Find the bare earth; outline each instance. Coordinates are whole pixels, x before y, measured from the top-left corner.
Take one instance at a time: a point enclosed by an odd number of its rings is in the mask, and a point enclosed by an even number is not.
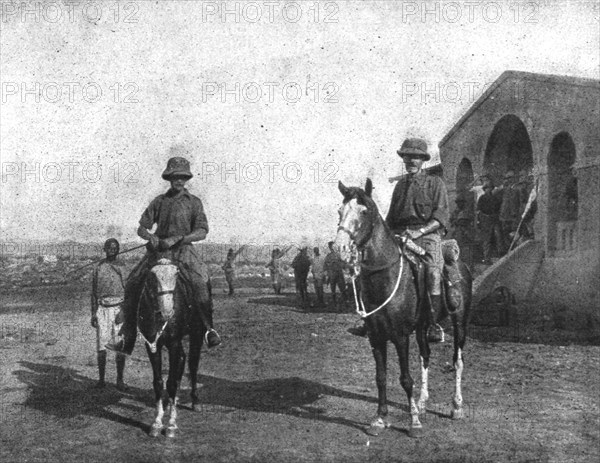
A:
[[[376,439],[365,434],[364,429],[377,410],[374,365],[367,340],[348,335],[344,330],[356,320],[353,314],[322,310],[309,313],[295,308],[293,295],[274,296],[264,291],[242,289],[234,299],[216,295],[216,323],[225,343],[217,349],[203,352],[200,369],[202,407],[194,413],[189,407],[189,383],[185,376],[180,393],[179,435],[173,439],[148,437],[147,433],[154,414],[150,364],[140,342],[125,370],[129,393],[120,393],[113,387],[115,371],[111,355],[107,369],[108,387],[100,392],[93,388],[97,378],[94,331],[89,325],[88,293],[81,288],[55,287],[12,291],[1,296],[0,317],[1,398],[0,407],[0,461],[153,462],[203,461],[216,462],[325,462],[442,461],[446,462],[551,461],[600,461],[599,385],[600,347],[586,343],[565,345],[504,342],[498,330],[476,327],[466,346],[463,394],[466,404],[466,418],[460,422],[449,419],[453,385],[451,341],[433,347],[428,411],[424,419],[425,436],[419,440],[407,437],[409,418],[395,353],[390,354],[388,380],[392,427]],[[417,349],[413,342],[411,373],[419,381]]]

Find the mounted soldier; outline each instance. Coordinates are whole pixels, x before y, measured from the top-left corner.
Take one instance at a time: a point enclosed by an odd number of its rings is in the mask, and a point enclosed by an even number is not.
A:
[[[141,216],[137,232],[140,237],[148,241],[148,252],[130,274],[125,290],[125,301],[123,307],[123,324],[122,333],[125,340],[115,345],[107,345],[108,348],[130,355],[135,345],[137,329],[137,306],[146,276],[158,257],[167,254],[177,263],[181,272],[191,289],[193,296],[193,306],[199,313],[203,323],[207,329],[206,341],[209,348],[221,344],[221,339],[213,327],[212,312],[210,279],[206,265],[202,262],[199,251],[193,246],[194,242],[204,240],[209,230],[207,219],[200,198],[193,195],[185,188],[186,182],[193,177],[188,160],[182,157],[172,157],[161,177],[170,182],[171,188],[164,194],[160,195],[153,200]],[[155,233],[150,231],[156,223]]]
[[[409,138],[404,141],[397,153],[403,160],[407,174],[401,177],[395,187],[387,216],[385,221],[395,235],[408,237],[427,252],[424,262],[426,269],[426,284],[429,302],[427,311],[428,327],[427,335],[429,342],[443,342],[444,336],[443,330],[436,322],[436,317],[442,311],[441,286],[444,261],[441,240],[448,222],[449,210],[447,190],[443,180],[438,176],[430,175],[422,169],[423,163],[431,159],[426,141],[416,138]],[[352,335],[366,336],[366,324],[348,329]]]

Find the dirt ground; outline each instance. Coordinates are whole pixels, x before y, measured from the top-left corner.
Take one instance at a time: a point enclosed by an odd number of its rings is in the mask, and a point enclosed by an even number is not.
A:
[[[451,341],[433,347],[428,410],[424,418],[425,436],[416,440],[406,436],[409,418],[405,396],[399,384],[399,370],[395,353],[390,354],[388,375],[391,428],[375,439],[363,431],[377,409],[374,364],[367,340],[348,335],[344,330],[354,322],[355,315],[326,309],[309,312],[295,308],[294,294],[272,295],[266,290],[242,288],[234,298],[216,294],[216,325],[223,337],[223,346],[203,353],[200,366],[201,406],[195,413],[189,407],[189,384],[186,376],[180,392],[179,436],[150,438],[147,433],[154,414],[150,366],[140,342],[126,368],[127,393],[119,393],[114,386],[115,369],[111,355],[107,371],[108,387],[100,391],[93,389],[97,377],[94,330],[89,326],[89,295],[83,287],[43,288],[11,291],[0,296],[0,392],[0,461],[5,462],[121,462],[205,461],[214,462],[367,462],[406,461],[483,462],[514,461],[600,461],[599,385],[600,347],[550,330],[535,343],[522,326],[517,337],[514,329],[474,326],[466,347],[463,392],[466,405],[466,419],[454,422],[449,417],[453,386]],[[417,349],[413,342],[411,373],[419,381]]]

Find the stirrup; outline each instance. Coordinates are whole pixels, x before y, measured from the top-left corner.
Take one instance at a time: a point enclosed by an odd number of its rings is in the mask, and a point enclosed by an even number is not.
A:
[[[204,336],[204,341],[208,348],[215,347],[221,344],[223,342],[222,341],[219,334],[218,333],[215,329],[211,328],[212,329],[207,330]],[[210,333],[215,333],[216,336],[218,340],[218,342],[212,346],[210,345],[208,337]]]
[[[208,334],[212,332],[215,332],[216,334],[216,330],[213,329],[213,328],[206,330],[204,337],[205,344],[209,345],[208,344]]]

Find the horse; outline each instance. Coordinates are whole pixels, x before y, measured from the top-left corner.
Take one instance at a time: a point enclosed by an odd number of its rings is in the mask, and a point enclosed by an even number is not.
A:
[[[393,233],[382,218],[371,196],[373,185],[368,178],[364,190],[357,187],[346,187],[340,180],[338,187],[344,198],[339,214],[340,218],[335,243],[342,259],[353,266],[358,274],[360,297],[356,297],[357,311],[361,302],[363,312],[359,311],[366,323],[376,366],[376,381],[378,392],[378,402],[377,415],[366,430],[367,434],[378,435],[389,426],[386,394],[387,356],[387,344],[390,340],[398,353],[401,374],[400,382],[407,396],[411,415],[411,421],[408,433],[409,437],[420,437],[424,432],[418,415],[425,412],[428,395],[428,373],[430,350],[427,338],[427,318],[421,307],[426,296],[422,278],[416,278],[407,256],[407,252],[398,245]],[[463,353],[466,337],[466,328],[471,300],[471,276],[466,265],[459,261],[457,265],[461,281],[454,278],[452,291],[460,290],[461,309],[450,311],[446,302],[453,326],[454,348],[455,389],[451,414],[452,419],[460,419],[464,416],[461,383],[463,368]],[[413,380],[409,371],[409,340],[415,331],[420,353],[421,375],[421,388],[418,402],[413,393]]]
[[[177,391],[184,372],[186,356],[182,341],[185,335],[189,335],[189,353],[188,364],[191,386],[192,410],[195,410],[199,401],[197,393],[197,374],[201,349],[207,329],[200,317],[198,310],[192,303],[192,290],[186,279],[186,273],[176,262],[168,258],[159,258],[147,273],[142,288],[138,306],[138,328],[145,341],[147,353],[152,366],[156,409],[156,416],[149,432],[150,436],[155,437],[161,433],[163,426],[162,422],[165,411],[163,406],[162,351],[163,346],[168,350],[169,366],[167,385],[169,422],[164,434],[168,437],[175,437],[177,426]],[[209,299],[205,304],[212,304],[212,297],[210,291],[210,283],[207,283]]]

